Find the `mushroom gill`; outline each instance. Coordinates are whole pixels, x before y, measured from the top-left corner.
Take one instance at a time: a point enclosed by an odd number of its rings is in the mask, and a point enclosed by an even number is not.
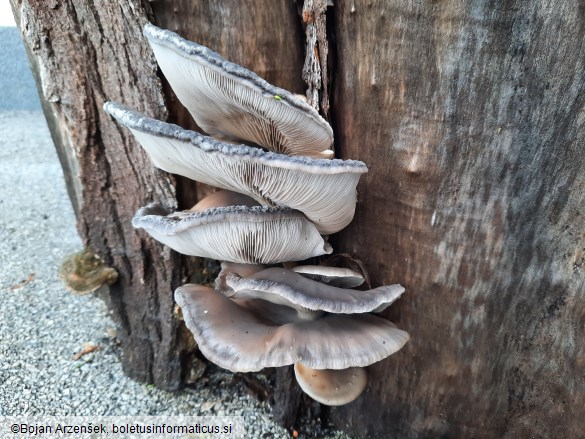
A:
[[[368,170],[365,164],[359,161],[347,160],[318,160],[305,157],[293,157],[264,151],[250,146],[227,144],[192,131],[185,130],[177,126],[153,119],[118,104],[107,102],[103,108],[120,123],[130,129],[157,167],[170,173],[178,174],[203,183],[248,195],[263,205],[280,205],[301,211],[314,223],[321,234],[335,233],[349,224],[354,217],[356,201],[356,189],[360,176]]]
[[[201,212],[185,211],[170,213],[160,205],[152,204],[138,210],[132,221],[134,227],[145,229],[152,237],[182,254],[248,264],[269,264],[295,260],[301,260],[332,252],[329,244],[325,243],[313,224],[306,219],[302,213],[287,208],[258,206],[251,207],[243,206],[220,207],[205,210]]]
[[[289,92],[271,85],[252,72],[238,65],[225,60],[221,56],[207,48],[184,39],[175,33],[147,24],[144,28],[144,33],[150,44],[161,69],[180,101],[189,111],[199,126],[210,135],[224,140],[250,141],[275,152],[290,155],[299,155],[327,159],[332,157],[333,133],[328,123],[309,105]]]

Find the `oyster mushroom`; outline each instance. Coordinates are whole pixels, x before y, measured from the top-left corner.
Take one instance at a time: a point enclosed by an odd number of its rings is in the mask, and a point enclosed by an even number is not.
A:
[[[367,313],[350,315],[328,314],[313,320],[299,320],[290,308],[257,299],[233,300],[210,288],[199,285],[188,284],[177,289],[175,293],[175,300],[181,307],[186,325],[192,332],[202,353],[211,361],[223,368],[236,372],[258,371],[266,367],[278,367],[299,363],[314,369],[346,369],[352,367],[363,367],[381,360],[398,351],[409,339],[408,334],[383,318]]]
[[[354,367],[340,370],[324,369],[322,370],[309,368],[299,363],[294,365],[295,378],[302,390],[313,399],[325,405],[333,406],[344,405],[354,400],[360,395],[367,385],[367,374],[364,368]]]
[[[237,206],[246,206],[251,207],[256,206],[260,206],[260,204],[250,197],[236,192],[225,190],[219,190],[205,197],[199,201],[189,210],[193,212],[202,212],[209,209],[222,207]]]
[[[300,260],[319,255],[332,253],[331,246],[324,242],[313,224],[308,221],[302,213],[287,208],[258,206],[252,207],[242,206],[220,207],[198,212],[187,211],[171,213],[160,205],[152,204],[138,210],[132,221],[134,227],[143,228],[155,239],[183,254],[247,264],[268,264],[294,260]]]
[[[210,135],[220,139],[253,142],[272,151],[289,155],[299,155],[326,159],[332,157],[333,132],[329,124],[307,103],[285,90],[272,86],[252,72],[236,64],[226,61],[216,53],[205,47],[183,39],[175,33],[147,24],[144,28],[144,33],[150,44],[161,69],[181,103],[187,108],[199,126]]]
[[[231,290],[228,295],[235,299],[262,299],[277,304],[288,306],[301,312],[308,311],[321,311],[333,313],[351,314],[373,312],[380,312],[399,298],[405,290],[401,285],[382,286],[368,291],[362,291],[335,287],[312,280],[290,270],[273,267],[258,272],[246,278],[240,277],[236,274],[227,274],[226,279],[226,284]]]
[[[368,170],[363,162],[350,160],[316,160],[303,157],[291,157],[264,151],[243,145],[226,144],[192,131],[184,130],[180,127],[150,118],[118,104],[106,103],[104,109],[120,123],[130,129],[157,167],[165,171],[182,176],[217,187],[245,194],[264,205],[280,205],[301,211],[314,223],[321,234],[335,233],[349,224],[353,218],[356,202],[356,187],[360,176]]]
[[[215,286],[216,290],[222,292],[230,290],[232,289],[226,285],[226,277],[231,274],[235,274],[241,277],[248,277],[267,268],[264,264],[242,264],[225,261],[221,261],[221,269],[215,281]]]

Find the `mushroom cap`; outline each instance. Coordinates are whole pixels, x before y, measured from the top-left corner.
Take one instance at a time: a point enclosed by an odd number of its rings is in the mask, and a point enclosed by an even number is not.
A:
[[[260,206],[260,204],[250,197],[236,192],[225,190],[219,190],[203,198],[189,210],[193,212],[202,212],[209,209],[222,207],[237,206],[246,206],[251,207],[256,206]]]
[[[226,285],[234,291],[229,296],[237,299],[263,299],[277,304],[289,306],[298,310],[321,311],[332,313],[349,314],[373,312],[380,312],[400,297],[404,291],[403,287],[399,285],[382,286],[368,291],[362,291],[335,287],[312,280],[290,270],[273,267],[258,272],[247,278],[240,277],[235,274],[227,274],[226,279]]]
[[[279,312],[272,312],[280,306],[254,299],[235,302],[212,289],[199,285],[189,284],[176,289],[175,299],[181,308],[186,325],[191,330],[202,353],[212,362],[231,371],[258,371],[266,367],[279,367],[296,363],[300,363],[315,369],[346,369],[350,367],[363,367],[383,359],[399,350],[410,339],[407,333],[398,329],[389,321],[371,314],[342,315],[328,314],[316,320],[300,321],[291,317],[290,322],[276,322],[271,318]],[[247,307],[248,302],[254,303],[253,307]]]
[[[314,256],[332,252],[330,245],[325,243],[314,226],[299,212],[284,208],[234,206],[211,209],[201,212],[193,212],[189,211],[170,213],[160,205],[152,204],[138,210],[132,221],[134,227],[143,228],[154,238],[183,254],[241,263],[263,263],[267,264],[293,260],[301,260]]]
[[[143,31],[150,44],[161,69],[181,103],[187,108],[199,126],[211,136],[228,140],[250,141],[275,152],[291,155],[300,155],[326,159],[332,157],[333,132],[329,124],[308,104],[287,91],[271,85],[252,72],[236,64],[227,61],[210,49],[184,39],[175,33],[147,23]]]
[[[367,385],[367,374],[364,368],[359,367],[355,367],[339,370],[323,369],[325,370],[313,369],[299,363],[294,365],[295,377],[302,390],[313,399],[323,404],[331,406],[337,406],[346,404],[353,401],[360,395]]]
[[[351,160],[317,160],[304,157],[291,157],[241,145],[226,144],[191,131],[147,117],[118,104],[106,103],[104,109],[120,123],[130,129],[158,168],[179,175],[214,186],[248,195],[264,205],[280,205],[301,211],[314,223],[321,234],[335,233],[349,224],[354,216],[356,201],[356,187],[360,176],[368,170],[363,162]]]
[[[361,285],[364,281],[364,277],[357,272],[348,268],[333,267],[317,265],[303,265],[292,268],[293,271],[303,276],[316,281],[340,288],[353,288]]]

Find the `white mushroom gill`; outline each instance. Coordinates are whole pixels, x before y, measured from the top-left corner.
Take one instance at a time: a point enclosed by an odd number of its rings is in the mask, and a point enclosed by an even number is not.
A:
[[[163,170],[214,186],[246,194],[264,205],[280,205],[301,211],[314,223],[321,234],[335,233],[348,225],[354,217],[356,201],[356,189],[360,176],[368,170],[365,164],[359,161],[347,160],[317,160],[304,157],[291,157],[264,151],[243,145],[226,144],[191,131],[147,117],[118,104],[108,103],[103,108],[132,132],[147,152],[155,165]]]
[[[157,240],[183,254],[247,264],[269,264],[295,260],[301,260],[320,255],[331,253],[331,247],[325,243],[314,226],[299,212],[286,208],[234,206],[209,209],[202,212],[187,211],[171,213],[156,204],[139,209],[132,222],[135,227],[144,229]]]
[[[260,271],[247,278],[243,278],[233,274],[226,276],[226,285],[231,288],[230,298],[259,298],[275,303],[284,305],[301,310],[319,310],[331,313],[354,314],[372,312],[380,312],[399,298],[405,290],[401,285],[382,286],[368,291],[361,291],[336,287],[328,285],[306,278],[295,272],[281,268],[274,267]]]
[[[289,155],[299,155],[325,159],[332,157],[333,133],[328,123],[310,106],[287,91],[271,85],[249,70],[225,60],[221,56],[207,48],[186,40],[173,32],[148,24],[144,27],[144,34],[150,43],[160,67],[180,101],[189,111],[199,126],[210,135],[222,139],[254,142],[270,150]]]

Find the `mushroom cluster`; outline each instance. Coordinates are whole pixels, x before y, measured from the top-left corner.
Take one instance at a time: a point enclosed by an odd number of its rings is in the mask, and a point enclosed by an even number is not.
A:
[[[171,212],[157,203],[140,208],[133,219],[133,226],[144,229],[154,238],[183,254],[211,258],[224,261],[214,289],[190,283],[175,290],[175,298],[202,353],[212,362],[231,371],[248,372],[270,367],[293,365],[299,386],[315,400],[328,405],[346,404],[359,396],[367,382],[364,367],[383,359],[399,350],[410,337],[390,322],[376,315],[400,297],[404,290],[400,285],[383,286],[366,291],[353,289],[365,282],[360,273],[347,269],[318,266],[300,266],[286,270],[282,264],[331,253],[326,236],[347,227],[355,214],[357,181],[368,168],[361,161],[332,159],[333,132],[330,126],[307,102],[285,90],[272,86],[253,73],[224,59],[207,48],[183,39],[175,33],[147,24],[144,31],[162,71],[179,99],[202,129],[211,137],[151,118],[116,103],[105,103],[105,111],[130,130],[158,168],[217,187],[219,191],[205,198],[188,211]]]

